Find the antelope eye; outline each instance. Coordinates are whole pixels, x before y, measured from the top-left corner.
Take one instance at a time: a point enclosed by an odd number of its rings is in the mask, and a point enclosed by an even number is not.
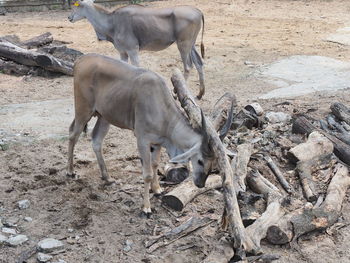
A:
[[[204,166],[204,165],[203,161],[199,160],[198,159],[198,163],[200,166]]]

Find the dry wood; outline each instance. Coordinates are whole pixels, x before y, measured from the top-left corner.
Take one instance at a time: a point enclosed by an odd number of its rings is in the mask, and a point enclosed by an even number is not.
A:
[[[192,178],[189,178],[180,184],[171,191],[162,197],[162,203],[173,209],[177,211],[181,211],[187,204],[197,196],[212,189],[219,188],[223,185],[222,184],[221,177],[217,175],[210,175],[207,180],[205,187],[201,188],[196,187],[193,182]]]
[[[237,192],[241,191],[244,192],[246,191],[246,187],[245,180],[247,173],[247,166],[249,162],[253,149],[253,145],[249,143],[244,143],[246,144],[241,144],[237,146],[237,155],[233,158],[231,162],[231,166],[233,171],[234,185]]]
[[[319,132],[318,131],[314,131],[308,136],[308,140],[304,143],[302,143],[290,149],[289,153],[288,151],[288,156],[290,160],[296,163],[296,162],[300,161],[302,162],[310,160],[318,157],[318,156],[330,154],[333,152],[334,148],[332,143],[329,139]]]
[[[280,183],[286,192],[290,194],[292,193],[292,189],[287,181],[283,175],[283,174],[279,168],[274,162],[271,157],[267,154],[264,154],[264,158],[270,168],[273,172],[277,179]]]
[[[168,245],[181,238],[188,235],[196,230],[205,226],[206,226],[214,221],[213,219],[206,217],[201,218],[199,217],[192,217],[184,223],[165,233],[146,242],[146,247],[148,252],[151,253],[157,249],[164,246]]]
[[[329,134],[324,131],[318,129],[310,122],[303,116],[299,116],[301,117],[296,118],[293,123],[292,130],[294,133],[309,134],[313,131],[316,130],[318,131],[326,137],[333,143],[334,147],[334,154],[342,161],[348,165],[350,165],[350,145],[347,144],[343,142],[334,136]]]
[[[349,125],[350,125],[350,109],[343,104],[338,102],[331,104],[330,108],[332,112],[339,120],[344,121]]]
[[[227,92],[220,98],[218,100],[215,104],[210,114],[210,119],[214,128],[218,131],[223,126],[225,122],[228,117],[229,112],[232,105],[235,107],[237,105],[236,98],[233,94]],[[224,113],[226,112],[227,114]]]
[[[281,203],[282,197],[280,193],[275,189],[268,186],[264,181],[261,175],[256,171],[254,171],[249,174],[247,178],[247,182],[252,190],[259,194],[263,194],[267,197],[268,203],[266,210],[254,223],[246,228],[247,233],[252,239],[256,247],[260,247],[260,241],[266,237],[269,227],[276,224],[283,215],[285,213],[281,207]]]
[[[230,234],[234,240],[234,247],[238,250],[244,249],[250,252],[255,253],[257,249],[245,232],[239,209],[235,190],[233,186],[233,181],[232,170],[228,158],[227,159],[225,148],[211,123],[207,120],[207,132],[210,139],[210,144],[213,150],[222,179],[222,183],[224,196],[225,205],[227,212],[227,217],[229,224],[229,230]],[[201,123],[201,110],[195,102],[193,97],[186,88],[185,81],[180,71],[177,68],[171,79],[176,93],[177,94],[182,107],[186,112],[193,127],[200,127]]]
[[[5,40],[0,40],[0,57],[6,58],[21,64],[31,66],[38,66],[50,71],[58,72],[63,73],[69,75],[73,75],[73,63],[58,59],[48,54],[39,53],[34,51],[28,50],[15,45]]]
[[[23,42],[21,43],[25,46],[30,49],[35,48],[49,44],[53,42],[53,37],[51,33],[49,32],[47,32],[45,33],[30,39]]]
[[[232,246],[229,242],[224,239],[221,239],[218,245],[215,245],[215,247],[209,254],[202,262],[203,263],[228,263],[234,255],[234,252]]]
[[[342,203],[346,193],[346,191],[350,185],[350,177],[348,168],[339,164],[335,168],[335,173],[328,187],[325,201],[319,206],[315,206],[311,208],[307,206],[301,209],[296,210],[282,217],[276,225],[270,227],[267,234],[267,239],[274,244],[284,244],[289,242],[294,239],[296,239],[302,235],[317,230],[323,230],[333,225],[339,218],[341,211]]]

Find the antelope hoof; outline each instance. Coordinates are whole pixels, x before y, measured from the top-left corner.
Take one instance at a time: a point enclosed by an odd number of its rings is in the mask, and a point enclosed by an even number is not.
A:
[[[152,211],[151,213],[150,209],[146,209],[144,208],[142,212],[141,210],[140,216],[141,218],[145,218],[150,219],[152,216]],[[145,211],[146,210],[148,211]]]
[[[109,177],[105,177],[101,178],[103,179],[105,185],[107,185],[107,186],[115,184],[115,180]]]
[[[67,171],[66,176],[73,179],[79,179],[79,177],[76,173],[72,172],[74,173],[68,173]]]

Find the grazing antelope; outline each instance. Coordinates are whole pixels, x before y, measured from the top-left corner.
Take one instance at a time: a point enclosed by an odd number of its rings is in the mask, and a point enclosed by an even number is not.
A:
[[[179,50],[184,67],[184,73],[185,79],[187,79],[191,68],[195,65],[199,75],[200,87],[200,91],[197,97],[199,99],[204,95],[205,91],[203,65],[202,59],[195,48],[196,39],[202,25],[201,55],[204,59],[204,46],[203,42],[204,26],[204,17],[201,11],[196,8],[189,6],[180,6],[169,8],[151,8],[138,5],[132,5],[110,10],[106,9],[102,6],[93,3],[93,0],[76,0],[71,14],[68,18],[71,23],[86,18],[93,26],[97,36],[98,40],[106,40],[113,43],[114,47],[119,51],[121,60],[128,62],[129,57],[132,65],[139,66],[139,59],[138,54],[140,50],[144,50],[157,51],[165,49],[175,42]]]
[[[194,130],[178,106],[164,80],[158,74],[105,56],[94,54],[88,54],[79,58],[74,67],[74,86],[75,118],[69,128],[69,140],[67,176],[73,176],[73,155],[74,147],[85,126],[92,116],[97,116],[98,119],[92,132],[92,145],[97,158],[103,180],[109,183],[113,182],[107,172],[101,149],[102,142],[108,131],[110,124],[125,129],[132,130],[136,136],[138,149],[142,164],[142,173],[145,185],[143,211],[148,217],[151,213],[149,194],[150,187],[155,194],[161,194],[161,189],[158,180],[157,169],[160,157],[160,147],[165,147],[172,162],[178,163],[192,161],[193,175],[194,184],[198,187],[204,187],[213,159],[213,153],[209,145],[205,119],[202,114],[202,130]]]

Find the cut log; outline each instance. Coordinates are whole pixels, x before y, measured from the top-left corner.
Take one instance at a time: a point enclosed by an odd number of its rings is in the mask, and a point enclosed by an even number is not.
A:
[[[225,204],[229,226],[229,232],[234,241],[234,248],[238,251],[244,250],[252,253],[256,253],[257,249],[250,239],[250,237],[246,235],[245,230],[240,213],[235,190],[233,186],[233,179],[232,170],[224,147],[216,131],[208,120],[207,122],[207,132],[210,139],[210,145],[213,150],[215,158],[221,175]],[[176,93],[177,94],[182,107],[186,112],[193,127],[199,128],[201,124],[201,111],[198,105],[196,104],[194,99],[186,87],[185,81],[179,69],[176,69],[171,79]]]
[[[332,112],[339,120],[344,121],[349,125],[350,125],[350,109],[343,104],[338,102],[331,104],[330,108]]]
[[[268,186],[261,178],[262,176],[257,172],[253,172],[249,174],[247,178],[247,182],[250,188],[257,193],[264,194],[267,198],[268,205],[265,212],[251,225],[246,228],[247,233],[251,238],[255,245],[255,246],[260,248],[260,243],[262,239],[266,237],[268,229],[273,225],[275,225],[284,214],[284,212],[281,206],[282,197],[280,193],[274,189]]]
[[[36,48],[46,45],[47,45],[53,42],[53,37],[51,33],[49,32],[47,32],[45,33],[30,39],[23,42],[21,43],[29,49]]]
[[[296,239],[302,235],[317,230],[323,230],[333,225],[339,218],[341,211],[342,203],[346,193],[346,191],[350,185],[350,177],[348,168],[340,164],[335,167],[335,173],[328,187],[325,201],[319,206],[312,208],[308,206],[294,211],[281,218],[277,224],[268,228],[267,239],[274,244],[284,244]]]
[[[287,181],[283,175],[283,174],[279,168],[268,154],[264,154],[263,156],[268,165],[273,172],[277,179],[280,183],[285,191],[290,194],[293,192],[292,189]]]
[[[319,132],[318,131],[314,131],[308,136],[308,140],[304,143],[298,145],[294,147],[288,152],[288,156],[291,161],[295,163],[300,162],[298,161],[304,162],[318,157],[322,155],[329,155],[333,152],[334,148],[332,143],[329,139]]]
[[[58,72],[63,73],[69,75],[73,75],[73,63],[58,59],[50,55],[28,50],[15,45],[5,40],[0,40],[0,57],[6,58],[21,64],[31,66],[38,66],[50,71]]]
[[[162,197],[162,203],[167,206],[177,211],[181,211],[187,204],[197,196],[212,189],[218,188],[222,187],[222,181],[220,176],[216,175],[210,175],[207,180],[205,187],[201,188],[196,187],[193,182],[192,178],[189,178],[180,184],[171,191]]]
[[[241,144],[237,146],[237,155],[233,158],[231,162],[231,166],[233,171],[234,185],[237,192],[241,191],[244,192],[246,191],[246,185],[245,180],[247,173],[247,166],[249,162],[253,149],[253,145],[249,143],[244,143],[246,144]]]
[[[296,118],[293,123],[292,130],[294,133],[309,134],[313,131],[316,130],[318,131],[326,137],[333,143],[334,147],[334,154],[342,161],[348,165],[350,165],[350,146],[347,144],[343,142],[334,136],[327,133],[319,129],[318,129],[309,121],[303,116],[299,116],[301,117]]]

